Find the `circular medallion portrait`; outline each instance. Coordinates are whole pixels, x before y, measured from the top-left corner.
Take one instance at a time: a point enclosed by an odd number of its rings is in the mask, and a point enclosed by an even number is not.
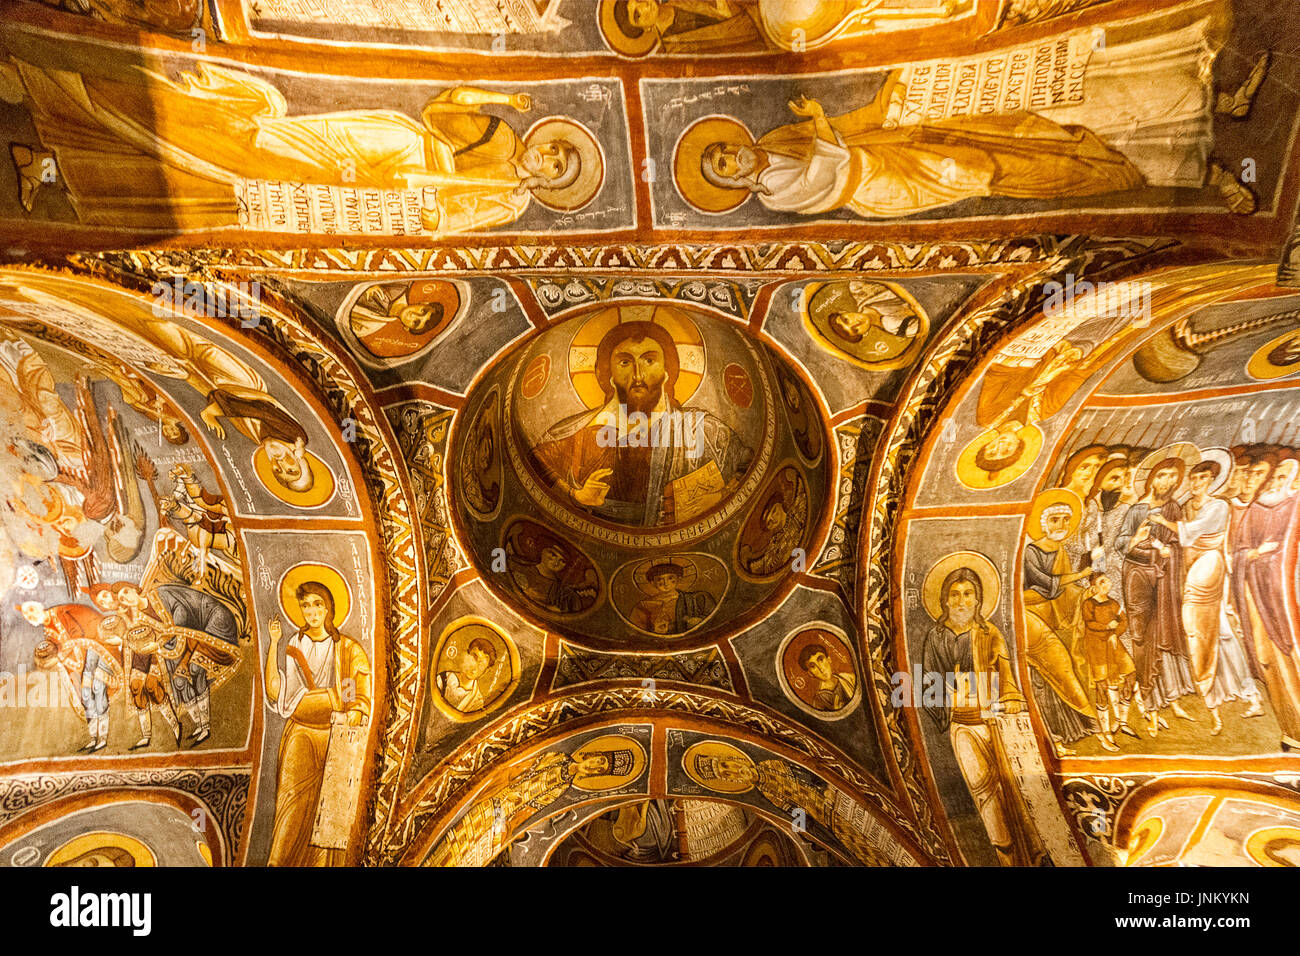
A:
[[[1300,372],[1300,329],[1291,329],[1258,348],[1247,363],[1247,373],[1256,380],[1268,380],[1284,377]]]
[[[299,446],[290,446],[281,442],[273,441],[259,445],[252,457],[253,470],[264,487],[278,499],[296,508],[309,509],[323,507],[333,499],[337,487],[333,472],[319,457]]]
[[[808,389],[791,370],[782,365],[777,365],[776,370],[781,399],[785,409],[796,446],[802,459],[809,464],[816,464],[820,458],[824,444],[815,404]]]
[[[859,280],[847,280],[812,284],[805,287],[803,317],[805,326],[815,341],[834,354],[872,371],[884,371],[908,366],[919,354],[929,331],[929,320],[923,308],[904,287],[895,283]]]
[[[752,758],[733,744],[718,740],[701,740],[691,745],[684,753],[682,759],[682,768],[689,779],[705,789],[716,793],[731,794],[741,794],[753,790],[758,781],[758,770]]]
[[[54,850],[42,865],[48,867],[109,867],[120,868],[153,867],[157,865],[156,856],[142,841],[121,833],[107,832],[92,832],[77,836]]]
[[[860,682],[849,641],[846,635],[833,625],[818,622],[810,626],[800,628],[786,637],[778,652],[778,674],[783,690],[801,709],[823,720],[837,720],[849,714],[861,699]]]
[[[471,423],[467,437],[467,452],[458,461],[458,475],[464,500],[477,520],[489,520],[497,515],[501,505],[501,415],[499,390],[493,390]]]
[[[70,798],[71,807],[64,815],[43,822],[32,813],[15,819],[0,832],[0,865],[23,867],[127,869],[162,867],[205,867],[229,865],[223,838],[213,812],[191,795],[178,793],[158,794],[124,790],[87,792]]]
[[[624,565],[616,571],[611,584],[612,601],[620,616],[639,632],[667,638],[683,636],[705,624],[715,613],[728,586],[729,576],[724,563],[707,553],[687,553],[648,558]]]
[[[374,283],[363,287],[345,307],[340,323],[360,347],[355,351],[362,360],[373,365],[391,365],[408,360],[434,342],[461,314],[468,295],[468,286],[448,280],[416,280]]]
[[[800,471],[791,463],[777,471],[743,524],[737,542],[737,571],[743,577],[759,581],[779,578],[787,574],[800,562],[806,567],[806,551],[801,547],[805,541],[809,515],[808,493]]]
[[[444,629],[435,646],[430,684],[435,705],[445,716],[457,721],[473,721],[502,706],[518,682],[520,673],[519,655],[515,645],[501,629],[485,619],[471,616],[458,619]]]
[[[571,783],[574,788],[590,792],[598,792],[618,789],[640,778],[647,765],[647,755],[641,745],[631,737],[617,734],[599,736],[580,745],[572,754],[572,758],[577,764],[593,763],[602,769],[595,772],[586,772],[576,775]]]
[[[605,594],[600,574],[591,558],[565,538],[537,522],[519,518],[507,526],[500,555],[505,559],[501,580],[526,607],[546,618],[560,618],[581,615],[593,609]]]
[[[997,427],[985,430],[963,449],[955,466],[956,476],[965,487],[975,490],[987,490],[1008,484],[1024,475],[1037,459],[1043,444],[1043,434],[1036,425],[1023,425],[1013,421]]]

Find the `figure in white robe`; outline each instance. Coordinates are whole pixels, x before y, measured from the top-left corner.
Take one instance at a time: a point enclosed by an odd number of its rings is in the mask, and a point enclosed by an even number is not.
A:
[[[890,74],[872,104],[829,119],[818,102],[800,96],[789,104],[794,113],[809,120],[769,131],[752,147],[716,143],[703,152],[702,170],[705,180],[720,188],[751,188],[762,204],[773,211],[815,215],[846,209],[866,218],[906,217],[970,198],[1067,199],[1148,187],[1217,187],[1232,212],[1253,212],[1254,200],[1247,189],[1209,159],[1214,107],[1212,64],[1222,43],[1220,21],[1207,17],[1182,29],[1094,51],[1084,74],[1084,102],[1037,111],[975,116],[959,115],[911,126],[897,125],[905,93],[899,74]]]
[[[1194,517],[1170,523],[1184,552],[1185,579],[1181,614],[1191,656],[1192,676],[1212,718],[1211,735],[1217,735],[1223,729],[1218,707],[1231,700],[1250,701],[1247,717],[1262,714],[1260,695],[1250,671],[1250,663],[1243,641],[1234,628],[1229,616],[1226,589],[1228,579],[1226,554],[1230,508],[1226,500],[1205,495],[1214,473],[1197,465],[1191,472],[1192,495],[1185,507],[1185,514],[1195,509]],[[1152,522],[1164,524],[1164,519],[1156,515]]]

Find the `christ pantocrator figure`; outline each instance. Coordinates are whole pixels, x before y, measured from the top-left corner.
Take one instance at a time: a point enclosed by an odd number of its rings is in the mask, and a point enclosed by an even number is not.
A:
[[[654,526],[686,521],[720,503],[739,484],[752,458],[752,451],[729,426],[707,411],[682,405],[672,395],[681,366],[673,336],[654,322],[622,322],[606,333],[597,348],[596,373],[607,401],[602,407],[568,417],[548,430],[530,455],[535,468],[553,490],[586,512],[627,525]]]

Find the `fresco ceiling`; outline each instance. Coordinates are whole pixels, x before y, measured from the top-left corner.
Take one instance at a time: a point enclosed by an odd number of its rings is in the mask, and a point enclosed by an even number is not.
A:
[[[0,22],[0,429],[0,772],[0,864],[573,866],[1290,865],[1300,841],[1300,529],[1300,254],[1296,250],[1298,36],[1286,13],[1262,0],[507,0],[6,0]]]

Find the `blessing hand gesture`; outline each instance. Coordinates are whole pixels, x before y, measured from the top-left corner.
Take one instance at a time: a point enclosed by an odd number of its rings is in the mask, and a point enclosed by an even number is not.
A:
[[[603,505],[610,488],[606,480],[612,472],[612,468],[598,468],[591,473],[580,487],[575,489],[572,494],[577,502],[588,507],[598,507]]]
[[[816,100],[801,95],[788,102],[788,106],[795,115],[808,118],[814,118],[824,117],[824,110],[820,103]]]

